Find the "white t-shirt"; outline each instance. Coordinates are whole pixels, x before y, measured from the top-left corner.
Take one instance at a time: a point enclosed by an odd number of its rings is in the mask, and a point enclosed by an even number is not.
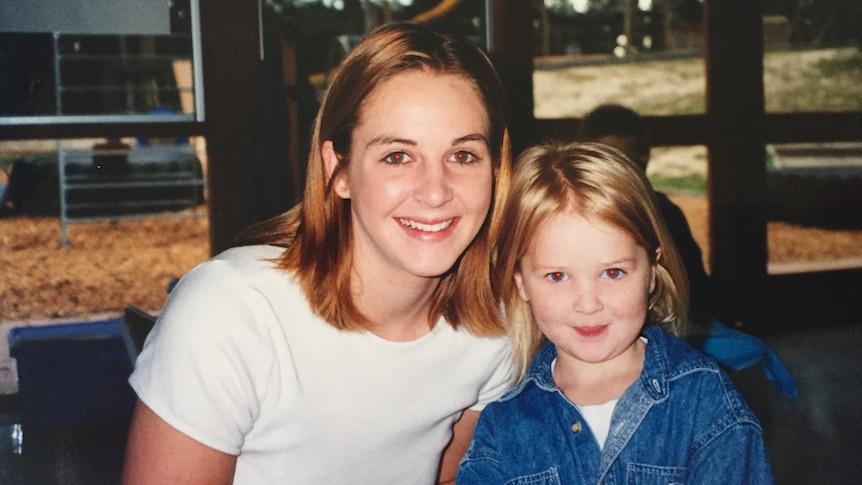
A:
[[[582,415],[589,426],[600,447],[603,448],[609,431],[612,415],[618,401],[618,399],[614,399],[604,403],[593,405],[587,405],[577,406]]]
[[[173,290],[138,360],[130,382],[141,400],[170,425],[207,446],[237,456],[235,484],[346,483],[433,483],[442,451],[451,436],[451,427],[464,409],[480,410],[504,392],[509,384],[511,351],[505,338],[480,338],[441,320],[429,334],[410,342],[390,342],[370,333],[340,332],[314,315],[298,285],[266,259],[277,258],[282,250],[268,245],[231,249],[190,271]]]

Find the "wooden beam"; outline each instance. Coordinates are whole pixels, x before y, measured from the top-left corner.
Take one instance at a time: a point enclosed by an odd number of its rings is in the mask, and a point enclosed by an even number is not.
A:
[[[862,137],[862,112],[839,112],[831,113],[825,112],[811,113],[813,112],[771,114],[767,114],[766,138],[767,142],[772,143],[836,142],[845,141],[860,141]]]
[[[709,177],[711,275],[717,289],[718,317],[729,324],[740,323],[756,325],[763,318],[758,313],[762,306],[767,269],[766,210],[765,117],[764,106],[762,20],[763,0],[721,0],[705,2],[706,62],[706,142],[709,159],[708,171]]]
[[[260,59],[260,43],[257,1],[243,0],[206,0],[200,2],[201,32],[204,96],[206,108],[205,135],[207,140],[209,217],[211,254],[216,254],[232,246],[236,236],[242,228],[242,183],[249,156],[250,130],[250,101],[253,77]]]
[[[532,22],[538,13],[530,0],[490,0],[489,5],[491,48],[490,54],[507,92],[508,122],[514,156],[536,141],[533,96],[533,29]]]
[[[58,123],[36,124],[17,124],[0,126],[0,141],[9,140],[61,139],[68,138],[111,138],[134,137],[186,137],[203,135],[203,124],[196,122],[186,122],[120,123],[112,122],[110,123]]]
[[[680,146],[705,144],[706,119],[704,115],[684,115],[658,116],[644,115],[643,119],[649,130],[653,146]],[[566,118],[564,119],[535,119],[535,131],[541,138],[562,139],[572,138],[577,131],[581,120],[577,118]]]
[[[800,112],[766,114],[764,139],[766,143],[841,142],[862,140],[862,112]],[[696,145],[706,143],[707,121],[706,115],[679,115],[657,116],[644,115],[644,121],[648,127],[652,137],[653,146],[673,146]],[[580,118],[561,118],[557,119],[536,119],[535,132],[547,135],[564,136],[575,133],[580,122]]]

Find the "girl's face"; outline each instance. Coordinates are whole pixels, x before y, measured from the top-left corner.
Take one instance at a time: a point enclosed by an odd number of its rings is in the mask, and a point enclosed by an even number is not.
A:
[[[635,350],[635,344],[646,319],[648,297],[655,283],[655,269],[645,249],[637,244],[633,238],[619,229],[593,218],[585,218],[571,209],[556,214],[540,227],[533,242],[520,262],[520,269],[515,274],[515,280],[520,296],[529,303],[539,328],[558,347],[558,358],[590,364],[610,362]]]
[[[489,212],[493,181],[493,172],[488,143],[489,122],[478,92],[472,84],[460,76],[414,71],[395,76],[377,87],[365,101],[351,141],[350,160],[347,168],[337,176],[334,185],[337,195],[351,200],[353,224],[354,260],[361,274],[372,271],[391,282],[407,283],[404,277],[437,278],[450,269],[477,234]],[[336,162],[331,142],[323,144],[324,161],[331,174]]]

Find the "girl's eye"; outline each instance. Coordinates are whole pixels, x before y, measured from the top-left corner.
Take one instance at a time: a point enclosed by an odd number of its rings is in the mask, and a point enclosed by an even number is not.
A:
[[[404,152],[394,152],[384,157],[384,161],[391,164],[402,164],[409,161],[409,156]]]
[[[568,279],[568,275],[564,272],[553,272],[546,275],[546,278],[552,282],[561,282],[567,279]]]
[[[611,268],[604,271],[603,275],[608,278],[614,280],[620,279],[624,274],[623,270],[616,268]]]
[[[458,151],[453,154],[452,160],[458,163],[463,164],[470,163],[476,160],[478,158],[473,154],[466,151]]]

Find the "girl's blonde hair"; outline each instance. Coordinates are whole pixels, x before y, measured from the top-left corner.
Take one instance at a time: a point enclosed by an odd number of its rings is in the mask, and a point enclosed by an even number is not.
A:
[[[296,277],[315,313],[335,327],[344,330],[364,330],[371,324],[354,302],[350,284],[352,262],[351,215],[350,200],[338,197],[333,191],[332,180],[349,165],[351,140],[366,99],[379,86],[392,77],[419,70],[462,77],[474,85],[486,111],[490,130],[488,141],[493,163],[495,181],[492,197],[492,207],[476,237],[450,271],[443,276],[433,296],[429,319],[432,324],[442,315],[454,327],[463,326],[476,335],[498,335],[504,332],[499,310],[490,282],[491,244],[497,237],[501,209],[508,189],[511,171],[508,133],[505,124],[504,90],[491,61],[478,47],[464,38],[439,34],[416,24],[400,22],[379,27],[356,45],[342,63],[325,96],[317,116],[311,144],[303,202],[290,211],[254,227],[243,236],[242,244],[272,244],[287,247],[278,265]],[[321,152],[322,142],[331,140],[340,162],[331,177],[326,174]]]
[[[507,203],[504,209],[501,231],[507,236],[499,240],[495,246],[498,258],[494,272],[496,289],[504,306],[504,317],[514,349],[515,371],[518,380],[523,379],[534,356],[545,340],[534,320],[529,304],[520,298],[514,279],[521,258],[526,254],[541,226],[555,214],[576,207],[582,216],[594,218],[624,231],[646,250],[656,268],[656,286],[649,296],[646,325],[657,324],[674,334],[680,334],[685,326],[688,302],[688,284],[684,268],[660,213],[654,191],[644,173],[619,150],[600,143],[557,143],[533,147],[524,152],[516,163]],[[656,262],[655,254],[659,247],[662,253]]]

